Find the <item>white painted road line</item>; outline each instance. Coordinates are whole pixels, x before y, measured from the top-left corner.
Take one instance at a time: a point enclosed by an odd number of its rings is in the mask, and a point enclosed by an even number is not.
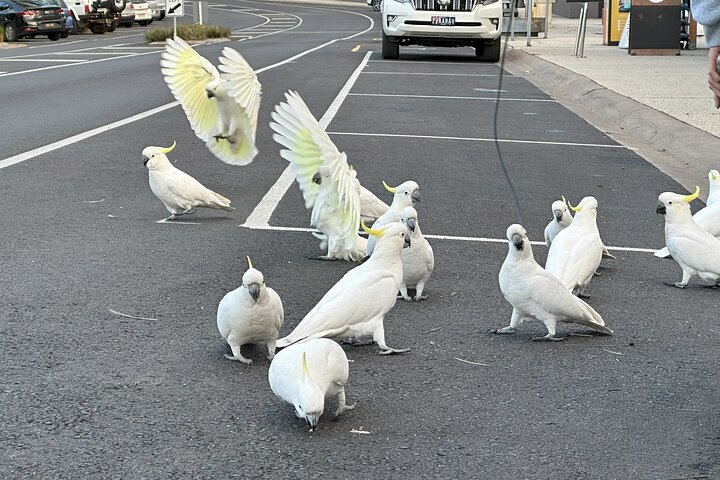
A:
[[[453,241],[485,243],[495,243],[506,244],[509,242],[505,239],[482,237],[474,237],[427,234],[423,233],[424,237],[430,239]],[[317,229],[310,228],[274,226],[267,225],[261,226],[252,226],[243,224],[242,227],[259,230],[298,232],[310,233],[317,232]],[[642,253],[654,253],[658,249],[630,247],[623,247],[607,246],[608,250],[633,252]],[[531,241],[531,245],[546,247],[546,243],[541,241]]]
[[[0,62],[30,62],[51,63],[74,62],[88,62],[84,59],[57,59],[35,58],[18,58],[8,57],[6,58],[0,58]]]
[[[73,63],[67,63],[59,65],[50,66],[33,69],[1,74],[0,77],[12,76],[54,69],[78,65],[74,60]],[[108,61],[139,56],[154,54],[158,54],[163,50],[157,50],[157,51],[137,53],[127,55],[84,61],[83,65]]]
[[[496,140],[492,138],[478,138],[466,137],[444,136],[404,134],[370,133],[348,132],[326,132],[330,135],[361,136],[379,137],[402,138],[411,138],[437,140],[450,140],[480,142],[495,142]],[[621,145],[585,143],[569,142],[559,142],[531,140],[498,139],[499,143],[531,144],[538,145],[566,146],[600,148],[623,149],[633,150],[635,149]]]
[[[484,97],[462,96],[425,95],[392,94],[360,93],[351,93],[350,96],[384,97],[414,98],[427,99],[447,99],[470,100],[497,101],[497,97]],[[548,103],[559,103],[555,100],[551,99],[539,99],[517,98],[513,98],[501,97],[501,101],[539,102]]]
[[[269,220],[280,201],[294,181],[294,175],[288,165],[281,175],[242,225],[251,228],[262,228],[268,225]],[[369,51],[355,70],[336,97],[323,116],[319,121],[323,128],[327,127],[334,117],[360,75],[371,55],[373,51]]]
[[[367,74],[384,75],[392,75],[405,76],[409,75],[428,76],[450,76],[473,77],[484,77],[497,78],[499,74],[476,74],[454,73],[444,73],[422,72],[399,72],[369,71],[363,73]],[[518,77],[508,77],[511,78],[520,78]]]
[[[0,169],[28,160],[43,154],[78,142],[121,126],[134,122],[179,105],[179,102],[175,101],[140,113],[119,121],[100,127],[82,133],[17,155],[0,160]],[[365,17],[370,23],[368,28],[350,36],[334,39],[312,48],[299,53],[286,59],[271,65],[255,70],[256,74],[290,63],[304,56],[340,41],[345,41],[364,34],[374,28],[374,22],[372,18],[363,14],[352,12],[346,12]],[[92,63],[92,61],[85,63]]]

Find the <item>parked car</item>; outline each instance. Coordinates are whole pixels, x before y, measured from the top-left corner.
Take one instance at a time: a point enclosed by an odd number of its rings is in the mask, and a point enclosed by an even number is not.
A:
[[[106,32],[115,30],[119,22],[120,16],[120,12],[125,8],[126,0],[65,0],[73,16],[79,30],[87,28],[95,34],[102,34]]]
[[[135,20],[135,15],[134,6],[132,2],[127,2],[125,7],[120,15],[119,25],[123,26],[127,28],[130,28]]]
[[[67,31],[66,20],[61,8],[57,5],[52,4],[52,0],[0,0],[0,23],[4,29],[4,39],[8,42],[16,41],[20,38],[38,35],[46,35],[50,40],[55,41],[59,39],[63,33]]]
[[[133,0],[132,2],[135,14],[135,22],[142,26],[146,26],[150,24],[153,20],[152,15],[152,11],[150,10],[149,3],[145,0]]]
[[[161,21],[165,18],[166,14],[166,0],[148,0],[149,6],[151,10],[153,20]]]

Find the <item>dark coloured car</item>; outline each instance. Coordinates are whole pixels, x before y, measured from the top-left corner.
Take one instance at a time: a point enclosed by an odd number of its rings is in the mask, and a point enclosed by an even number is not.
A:
[[[33,37],[37,35],[45,35],[52,41],[58,40],[63,33],[67,31],[66,19],[60,6],[52,4],[52,0],[0,0],[0,23],[4,30],[4,41],[12,42],[24,37]]]

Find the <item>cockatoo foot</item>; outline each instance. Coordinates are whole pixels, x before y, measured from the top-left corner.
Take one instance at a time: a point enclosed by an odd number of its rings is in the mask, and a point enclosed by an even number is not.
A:
[[[315,260],[332,261],[336,261],[340,259],[326,255],[323,255],[321,256],[309,256],[305,257],[308,259]]]
[[[427,299],[428,297],[428,295],[416,295],[413,300],[417,302],[417,301],[421,301]]]
[[[712,289],[719,289],[720,287],[720,283],[717,283],[713,285],[704,285],[703,288]]]
[[[531,341],[538,342],[543,342],[550,341],[557,342],[564,341],[566,337],[556,337],[549,334],[548,335],[541,337],[535,337],[531,339]]]
[[[353,405],[340,404],[334,414],[335,417],[337,417],[342,413],[345,411],[354,409],[356,405],[356,403],[352,404]]]
[[[674,287],[678,288],[683,289],[687,288],[687,285],[688,284],[679,282],[675,283],[663,282],[665,285]]]
[[[409,348],[403,349],[396,349],[388,347],[386,347],[377,353],[381,355],[400,354],[409,352],[410,350]]]
[[[598,271],[595,271],[594,274],[594,276],[602,276],[603,274]]]
[[[236,356],[232,356],[228,354],[224,354],[224,358],[228,360],[240,362],[248,365],[252,365],[252,360],[241,356],[241,355]]]
[[[399,298],[402,298],[407,301],[412,301],[413,299],[409,295],[405,294],[406,295],[401,294],[400,293]]]
[[[354,346],[365,346],[373,344],[375,342],[371,339],[362,340],[356,339],[345,339],[340,341],[340,343],[346,344]]]
[[[496,334],[512,334],[516,333],[516,329],[512,327],[508,326],[500,329],[497,329],[491,330],[487,333]]]

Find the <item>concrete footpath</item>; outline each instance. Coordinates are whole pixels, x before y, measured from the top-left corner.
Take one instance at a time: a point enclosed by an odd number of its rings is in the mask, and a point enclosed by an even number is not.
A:
[[[701,185],[704,199],[707,192],[706,176],[710,169],[720,169],[720,110],[715,109],[706,81],[707,71],[707,51],[701,38],[697,50],[682,50],[679,56],[645,56],[629,55],[626,49],[602,45],[602,25],[600,19],[589,19],[583,58],[573,56],[578,20],[553,17],[548,39],[533,37],[528,47],[525,32],[517,32],[514,40],[508,42],[505,66],[510,73],[524,77],[595,126],[619,142],[637,150],[639,154],[689,189]]]

